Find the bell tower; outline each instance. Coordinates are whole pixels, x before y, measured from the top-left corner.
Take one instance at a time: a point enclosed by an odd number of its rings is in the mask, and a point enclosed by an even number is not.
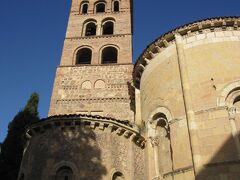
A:
[[[97,115],[133,121],[133,112],[131,111],[130,102],[129,89],[128,85],[132,78],[132,0],[72,0],[72,4],[69,19],[62,55],[61,62],[57,69],[49,112],[49,116],[65,114],[80,114]]]

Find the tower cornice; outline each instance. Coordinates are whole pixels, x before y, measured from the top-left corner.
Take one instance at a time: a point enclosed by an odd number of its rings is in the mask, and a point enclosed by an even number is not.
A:
[[[139,57],[136,62],[134,66],[133,78],[135,87],[140,88],[140,83],[142,75],[142,74],[146,67],[155,56],[160,53],[169,46],[169,45],[174,43],[176,39],[175,40],[175,35],[178,34],[184,37],[185,38],[190,36],[194,33],[203,33],[204,30],[208,29],[213,32],[217,29],[221,29],[222,31],[226,31],[227,28],[230,28],[234,30],[238,30],[240,26],[240,16],[226,16],[222,17],[214,17],[196,21],[184,25],[176,28],[162,35],[155,40],[149,45],[147,47]]]

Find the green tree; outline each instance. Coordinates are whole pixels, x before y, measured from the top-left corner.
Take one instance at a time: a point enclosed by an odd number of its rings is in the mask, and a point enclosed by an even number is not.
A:
[[[16,180],[18,175],[19,170],[21,163],[24,148],[26,144],[25,136],[24,135],[26,128],[26,126],[28,126],[33,123],[39,121],[38,110],[39,97],[37,93],[33,93],[30,97],[24,109],[17,113],[17,114],[9,124],[8,128],[8,132],[7,136],[2,144],[1,148],[0,161],[0,175],[1,179],[6,180]]]

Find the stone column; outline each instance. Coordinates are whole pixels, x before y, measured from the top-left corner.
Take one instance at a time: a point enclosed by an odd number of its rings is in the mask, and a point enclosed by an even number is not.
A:
[[[150,137],[152,148],[153,146],[154,156],[154,162],[155,172],[155,176],[154,180],[162,180],[163,178],[161,174],[160,175],[159,166],[159,158],[158,149],[160,138],[158,137]]]
[[[176,48],[178,56],[178,63],[180,76],[182,89],[183,95],[184,106],[186,115],[187,125],[191,151],[194,174],[196,175],[197,170],[198,168],[196,166],[197,156],[194,143],[197,144],[194,140],[196,141],[197,140],[197,136],[195,130],[195,118],[192,101],[189,80],[187,65],[186,59],[185,56],[183,40],[182,36],[179,34],[175,34],[176,44]]]
[[[238,131],[237,129],[235,120],[236,116],[236,108],[234,107],[232,107],[228,109],[229,117],[229,118],[231,129],[232,134],[233,138],[237,151],[238,155],[238,159],[240,160],[240,143],[238,135]]]
[[[135,124],[139,126],[140,128],[142,124],[141,111],[141,104],[140,89],[139,91],[136,87],[135,90]]]
[[[100,36],[102,32],[101,33],[102,29],[102,24],[98,23],[95,25],[97,25],[96,30],[96,35],[99,36]]]

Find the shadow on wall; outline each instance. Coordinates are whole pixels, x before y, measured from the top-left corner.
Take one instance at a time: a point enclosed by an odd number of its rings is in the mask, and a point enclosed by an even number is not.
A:
[[[101,150],[100,150],[96,140],[96,134],[92,130],[87,128],[71,129],[62,129],[53,129],[46,131],[42,134],[36,135],[32,138],[23,160],[23,166],[22,171],[20,177],[25,176],[24,180],[43,180],[65,180],[63,179],[74,180],[78,179],[91,180],[101,179],[107,173],[106,168],[102,165],[101,154]]]
[[[217,152],[218,153],[214,153],[213,150],[210,145],[208,146],[206,142],[206,147],[205,147],[201,150],[202,155],[204,150],[206,154],[213,154],[213,158],[208,162],[204,165],[204,169],[199,172],[196,176],[196,180],[239,180],[240,178],[240,160],[238,159],[238,155],[237,150],[233,136],[231,135]],[[221,141],[223,139],[219,138],[218,140],[216,138],[216,141]],[[239,139],[240,135],[238,135]]]
[[[137,112],[135,110],[135,89],[130,82],[127,82],[128,90],[128,94],[130,97],[130,108],[133,112]]]

